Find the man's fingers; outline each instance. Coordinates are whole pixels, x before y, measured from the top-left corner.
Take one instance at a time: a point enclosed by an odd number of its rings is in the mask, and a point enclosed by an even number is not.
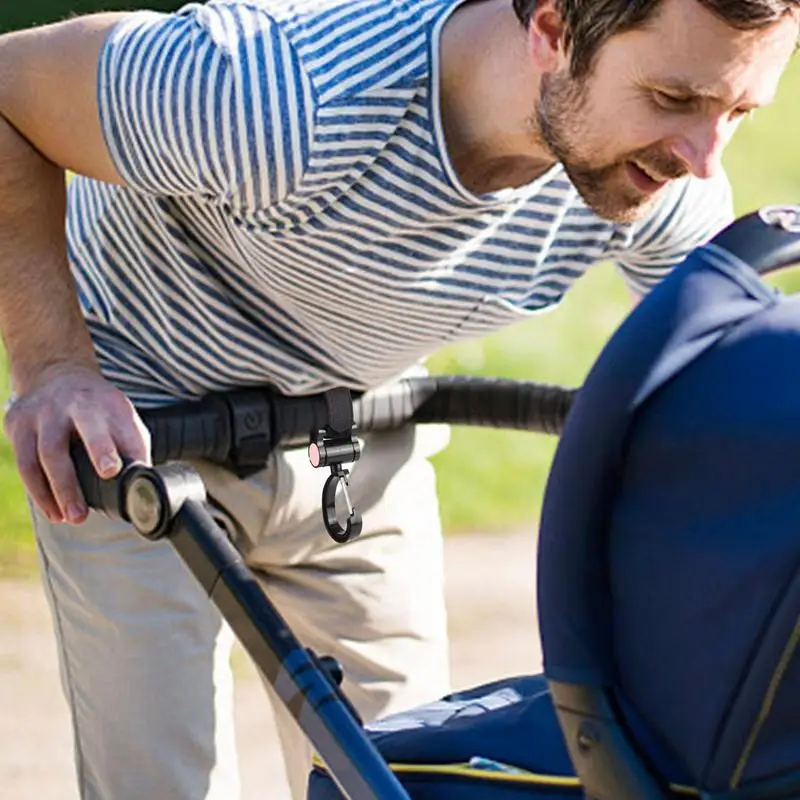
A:
[[[123,467],[123,458],[129,461],[149,462],[150,452],[149,433],[131,406],[105,419],[94,414],[90,415],[76,414],[74,418],[75,428],[98,475],[105,479],[114,478]]]
[[[89,513],[79,485],[74,465],[69,454],[69,438],[66,430],[62,426],[41,428],[37,443],[38,458],[61,514],[66,521],[72,524],[81,524]]]
[[[64,521],[64,516],[51,490],[49,482],[40,464],[36,439],[35,435],[26,435],[16,438],[13,442],[19,473],[23,483],[32,501],[47,517],[53,523],[60,523]]]
[[[70,443],[76,433],[82,443],[93,469],[102,479],[114,478],[122,468],[123,458],[150,463],[150,441],[149,434],[128,398],[112,386],[99,374],[77,366],[73,372],[60,371],[16,401],[6,414],[5,429],[13,443],[21,476],[32,500],[52,520],[79,524],[87,518],[88,510],[70,452]]]
[[[127,459],[147,464],[151,464],[151,434],[137,413],[131,409],[132,415],[131,422],[123,427],[118,424],[115,431],[115,439],[120,450]]]
[[[110,479],[118,475],[122,468],[123,464],[117,445],[107,430],[94,430],[86,431],[76,422],[76,429],[96,473],[103,479]]]

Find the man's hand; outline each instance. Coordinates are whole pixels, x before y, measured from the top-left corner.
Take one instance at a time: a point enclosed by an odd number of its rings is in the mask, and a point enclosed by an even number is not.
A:
[[[66,213],[65,168],[105,181],[120,182],[102,135],[96,97],[98,59],[104,40],[120,15],[99,15],[0,36],[0,332],[5,346],[12,386],[19,398],[6,415],[5,428],[12,443],[23,482],[33,501],[53,522],[81,523],[88,513],[69,454],[70,438],[81,438],[99,475],[111,478],[121,467],[121,457],[147,461],[149,449],[146,432],[128,400],[101,377],[78,301],[67,258],[64,222]]]
[[[84,365],[62,363],[47,367],[9,409],[5,421],[5,431],[13,446],[20,474],[30,497],[51,521],[78,524],[84,521],[88,512],[69,453],[69,441],[76,436],[82,441],[97,472],[103,478],[113,478],[122,468],[122,457],[149,463],[150,444],[148,432],[128,399],[93,369]]]

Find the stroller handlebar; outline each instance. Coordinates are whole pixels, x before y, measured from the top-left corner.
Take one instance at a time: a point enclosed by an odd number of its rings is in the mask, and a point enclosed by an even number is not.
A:
[[[314,442],[317,432],[332,429],[340,435],[335,441],[339,446],[351,436],[351,428],[364,433],[401,428],[409,424],[446,423],[523,430],[553,434],[560,433],[576,390],[539,383],[463,376],[442,376],[403,379],[352,400],[349,391],[339,389],[303,397],[286,397],[266,387],[210,395],[202,399],[139,412],[151,435],[153,464],[157,466],[176,461],[207,460],[228,466],[242,476],[262,469],[275,447],[299,447]],[[100,480],[83,447],[74,442],[71,453],[88,506],[128,520],[124,496],[128,475],[128,464],[114,480]],[[341,458],[339,463],[359,457],[356,444],[354,455]]]
[[[287,397],[267,388],[211,395],[202,400],[141,412],[142,419],[151,433],[154,464],[169,460],[201,458],[244,466],[264,463],[269,452],[276,446],[292,447],[308,444],[310,434],[329,425],[329,409],[325,393],[298,397]],[[537,383],[462,376],[441,376],[404,379],[356,398],[352,405],[353,421],[358,431],[364,433],[399,428],[407,424],[446,423],[518,429],[555,434],[561,430],[575,390]]]
[[[779,205],[765,207],[740,218],[722,231],[712,240],[713,244],[725,250],[751,266],[755,271],[763,275],[796,264],[800,264],[800,206]]]

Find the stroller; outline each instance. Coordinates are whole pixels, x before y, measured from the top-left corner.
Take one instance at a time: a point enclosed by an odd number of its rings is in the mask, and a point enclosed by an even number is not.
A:
[[[182,465],[170,490],[171,474],[132,465],[117,482],[98,482],[82,461],[81,479],[91,504],[123,515],[148,536],[168,535],[309,735],[322,759],[309,778],[309,799],[511,800],[586,797],[596,800],[659,800],[692,796],[705,800],[762,800],[800,797],[800,595],[800,409],[795,372],[800,361],[800,298],[785,298],[762,283],[758,275],[800,261],[800,207],[772,207],[742,218],[694,253],[639,305],[608,344],[577,395],[539,387],[527,394],[502,402],[493,404],[472,385],[437,406],[437,386],[406,391],[408,406],[387,416],[416,421],[440,419],[556,430],[571,403],[547,487],[539,539],[539,613],[546,674],[501,680],[368,725],[365,733],[336,685],[336,667],[301,648],[261,593],[232,547],[203,514],[200,493]],[[344,403],[331,410],[335,430],[316,419],[295,426],[345,436],[353,423]],[[323,498],[326,528],[343,540],[358,532],[356,516],[339,525],[332,504]],[[347,482],[340,461],[331,465],[331,482]],[[314,453],[339,453],[348,448],[321,443]]]

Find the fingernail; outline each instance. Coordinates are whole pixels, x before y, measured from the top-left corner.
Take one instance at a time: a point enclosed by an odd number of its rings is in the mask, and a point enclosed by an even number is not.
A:
[[[77,504],[70,504],[67,509],[67,520],[72,524],[79,524],[84,521],[87,511],[85,508]]]
[[[101,458],[99,464],[100,472],[104,474],[111,473],[116,473],[120,467],[119,459],[107,454]]]

